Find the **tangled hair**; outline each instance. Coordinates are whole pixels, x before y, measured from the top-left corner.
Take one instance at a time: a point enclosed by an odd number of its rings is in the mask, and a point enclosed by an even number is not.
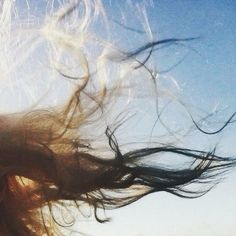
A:
[[[37,50],[41,47],[48,57],[44,60],[45,77],[55,76],[57,81],[66,79],[73,88],[73,93],[63,105],[37,107],[38,103],[25,110],[0,116],[0,217],[0,235],[58,235],[68,226],[72,225],[74,220],[60,220],[58,208],[62,208],[69,216],[75,207],[79,209],[85,204],[93,208],[96,219],[100,222],[107,221],[98,217],[97,209],[112,209],[125,206],[153,192],[164,191],[185,198],[195,198],[203,195],[219,180],[218,176],[234,165],[234,159],[217,156],[215,150],[208,152],[180,147],[170,142],[163,144],[151,141],[144,146],[140,143],[138,148],[131,150],[131,141],[127,151],[124,145],[120,145],[115,134],[130,116],[127,112],[115,112],[127,104],[132,104],[133,98],[127,95],[137,87],[150,87],[150,94],[155,90],[154,95],[156,103],[161,96],[156,85],[157,76],[148,64],[153,52],[172,45],[183,45],[192,39],[179,39],[151,40],[134,50],[122,50],[109,42],[109,35],[100,36],[93,33],[95,27],[100,25],[105,26],[104,32],[109,32],[108,19],[100,0],[72,1],[68,3],[49,1],[42,21],[33,24],[24,22],[15,2],[6,0],[1,2],[1,45],[5,46],[8,60],[13,49],[16,57],[11,66],[5,68],[4,76],[18,70],[18,64],[40,54]],[[158,165],[158,158],[164,155],[175,156],[169,165]],[[137,85],[132,84],[128,78],[139,76],[143,82]],[[205,188],[196,188],[196,183],[205,186]],[[151,37],[149,30],[137,33],[145,33]],[[158,119],[161,123],[160,111],[157,111]],[[196,128],[200,128],[194,120]],[[121,134],[129,132],[129,128]],[[181,162],[175,157],[180,157]],[[93,51],[92,55],[87,51]],[[152,95],[146,98],[151,99]]]

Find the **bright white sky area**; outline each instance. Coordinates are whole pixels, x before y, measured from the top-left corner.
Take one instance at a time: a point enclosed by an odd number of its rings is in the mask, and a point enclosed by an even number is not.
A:
[[[211,131],[220,127],[224,123],[214,123],[226,121],[236,109],[236,1],[224,0],[175,1],[171,0],[154,0],[145,2],[146,14],[137,12],[138,5],[143,3],[139,0],[135,1],[103,0],[103,4],[110,22],[111,38],[117,46],[127,49],[132,49],[142,45],[149,40],[148,36],[138,32],[143,30],[144,26],[138,17],[144,17],[149,23],[153,38],[157,40],[168,38],[198,38],[184,46],[177,46],[157,52],[153,58],[158,71],[164,71],[181,61],[181,63],[161,75],[170,79],[177,83],[181,96],[181,100],[185,102],[196,117],[216,111],[215,115],[212,120],[213,126],[207,124],[204,128]],[[101,224],[90,218],[78,221],[74,228],[88,235],[101,236],[220,236],[236,236],[236,168],[225,175],[225,179],[207,194],[199,199],[181,199],[166,193],[157,193],[147,196],[133,204],[117,210],[107,211],[106,215],[112,218],[110,222]],[[34,71],[27,65],[15,75],[19,80],[11,85],[6,86],[4,82],[0,81],[1,91],[0,111],[10,111],[19,110],[35,102],[47,92],[51,85],[47,81],[47,72],[38,71],[34,63]],[[231,123],[220,135],[212,137],[205,136],[196,131],[184,139],[184,143],[194,148],[209,150],[216,145],[221,155],[236,155],[236,123]],[[57,90],[53,89],[53,93],[49,97],[47,101],[51,101],[51,105],[56,104],[58,100],[65,99],[57,96],[66,94],[70,85],[56,82]],[[29,1],[34,21],[41,17],[43,0]],[[184,122],[176,119],[181,116],[167,112],[166,116],[172,127]],[[146,132],[148,125],[145,124],[154,120],[147,115],[144,119],[145,123],[138,128],[140,133],[146,135],[150,134],[150,129]],[[44,47],[39,47],[34,54],[33,63],[43,54]],[[26,5],[24,0],[15,0],[19,3],[19,11],[26,11]],[[12,93],[17,99],[17,103],[10,97]],[[103,33],[98,25],[97,31],[99,35]],[[32,73],[36,76],[31,80]],[[185,118],[189,115],[183,112]],[[43,68],[41,63],[38,68]],[[142,110],[148,112],[147,108]],[[29,77],[26,72],[30,73]]]

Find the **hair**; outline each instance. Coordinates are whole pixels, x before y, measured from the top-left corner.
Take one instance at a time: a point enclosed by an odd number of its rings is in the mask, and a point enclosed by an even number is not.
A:
[[[221,180],[221,175],[235,164],[235,159],[218,156],[213,148],[210,152],[181,147],[170,141],[162,143],[154,142],[138,143],[126,142],[130,145],[120,145],[116,133],[133,118],[128,111],[118,112],[127,104],[133,104],[136,99],[128,95],[136,89],[144,91],[145,99],[154,100],[157,106],[161,98],[167,96],[176,99],[169,88],[160,95],[161,88],[157,86],[157,74],[149,63],[153,52],[172,45],[184,45],[194,38],[184,39],[173,38],[162,40],[154,40],[146,24],[143,31],[136,30],[136,33],[150,35],[150,40],[134,50],[121,49],[109,40],[109,20],[102,5],[99,0],[68,1],[48,2],[40,22],[35,21],[32,27],[28,11],[26,24],[15,2],[6,0],[1,2],[1,13],[0,24],[2,35],[1,42],[6,49],[4,56],[10,57],[13,49],[20,61],[8,60],[13,64],[6,67],[3,76],[16,72],[17,76],[30,76],[25,72],[20,74],[19,67],[23,61],[30,60],[33,64],[42,51],[47,55],[42,76],[55,78],[63,83],[62,77],[73,87],[73,91],[66,102],[59,99],[59,104],[39,107],[39,102],[22,111],[2,114],[0,119],[0,235],[58,235],[65,229],[73,224],[73,220],[61,220],[57,207],[63,208],[69,216],[75,207],[79,209],[86,204],[94,209],[94,215],[98,222],[108,221],[98,216],[97,209],[112,209],[126,206],[151,193],[163,191],[185,198],[200,197],[211,189],[214,184]],[[173,160],[163,164],[158,163],[159,158],[164,156],[174,156]],[[96,24],[104,26],[101,36],[93,31]],[[161,118],[161,112],[156,105],[157,119],[167,129]],[[121,132],[124,141],[129,128]],[[196,128],[203,131],[193,119]],[[232,122],[233,115],[225,124]],[[125,27],[132,32],[136,29]],[[139,84],[132,83],[136,78]]]

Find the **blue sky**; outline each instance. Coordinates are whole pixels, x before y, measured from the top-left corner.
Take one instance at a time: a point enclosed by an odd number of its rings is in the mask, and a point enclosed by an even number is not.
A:
[[[155,0],[151,6],[147,7],[147,13],[151,28],[154,33],[154,38],[158,39],[173,38],[180,38],[201,37],[193,42],[186,45],[193,48],[196,52],[190,49],[184,62],[170,72],[177,79],[179,83],[187,86],[184,92],[189,95],[198,97],[198,101],[207,99],[209,103],[219,102],[223,105],[228,105],[236,107],[236,103],[234,96],[236,89],[233,85],[235,81],[236,67],[235,69],[236,59],[236,47],[235,43],[236,39],[236,17],[235,13],[236,9],[236,5],[235,1],[202,1],[173,1]],[[136,15],[135,4],[142,1],[131,1],[134,3],[131,7],[119,1],[110,1],[112,5],[105,4],[108,9],[108,14],[110,13],[114,19],[136,29],[142,29]],[[148,39],[140,35],[127,31],[123,33],[123,37],[120,42],[129,46],[140,45]],[[170,49],[169,56],[166,51],[164,57],[160,55],[157,64],[161,69],[170,66],[172,61],[177,59],[175,55]],[[175,52],[182,53],[186,51],[182,47],[175,49]],[[120,5],[120,9],[126,9],[121,15],[119,8],[115,5]],[[212,93],[210,97],[207,96],[210,88]],[[115,37],[122,34],[114,32]],[[124,21],[123,15],[128,16]],[[119,26],[113,29],[118,30]]]
[[[154,0],[152,6],[147,6],[147,14],[154,36],[158,39],[199,37],[199,39],[186,44],[193,49],[177,47],[158,53],[156,65],[161,70],[169,67],[186,54],[185,60],[165,75],[176,79],[182,89],[182,97],[198,111],[203,110],[211,112],[216,108],[223,111],[213,119],[222,121],[227,119],[236,109],[236,1],[207,0],[189,1]],[[235,199],[236,193],[236,175],[235,170],[227,175],[227,179],[208,194],[200,199],[190,200],[185,200],[163,193],[153,194],[130,206],[113,212],[108,212],[108,216],[112,216],[113,222],[104,225],[94,224],[89,226],[83,223],[77,225],[86,232],[88,228],[96,235],[118,235],[137,236],[146,235],[177,236],[181,235],[195,236],[200,235],[207,236],[236,235],[235,219],[236,215],[236,203]],[[109,16],[131,28],[142,29],[137,19],[137,14],[132,7],[142,1],[132,1],[132,5],[119,1],[104,1]],[[198,147],[206,148],[211,146],[214,141],[219,143],[219,152],[224,153],[236,153],[235,138],[236,124],[232,124],[218,137],[209,137],[193,136],[187,142],[192,143],[197,142]],[[148,38],[132,31],[128,31],[114,23],[113,28],[114,32],[112,36],[117,44],[131,49],[142,45]],[[222,124],[215,124],[213,128],[218,127]]]

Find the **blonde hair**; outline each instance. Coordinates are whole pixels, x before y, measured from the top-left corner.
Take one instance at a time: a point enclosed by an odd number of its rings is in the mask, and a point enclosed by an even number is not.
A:
[[[139,7],[143,18],[144,29],[142,33],[146,34],[149,41],[142,46],[130,51],[121,49],[109,41],[109,20],[100,0],[49,1],[40,20],[31,22],[28,11],[26,11],[28,22],[23,18],[14,1],[6,0],[1,3],[1,13],[0,24],[2,51],[8,62],[1,62],[1,74],[6,78],[28,59],[40,57],[40,45],[47,45],[42,49],[46,51],[45,74],[49,84],[50,76],[58,81],[64,79],[68,80],[73,91],[67,101],[59,101],[56,105],[40,106],[40,102],[28,103],[31,107],[18,112],[0,115],[0,165],[1,171],[0,192],[0,231],[2,235],[58,235],[68,224],[63,225],[57,218],[58,214],[53,213],[53,206],[60,206],[70,212],[70,208],[79,207],[85,203],[94,208],[94,214],[99,223],[107,220],[98,218],[97,209],[111,209],[125,206],[148,194],[159,191],[164,191],[186,198],[198,197],[206,193],[212,187],[208,185],[204,190],[191,190],[191,184],[214,183],[216,177],[234,164],[233,159],[217,156],[214,151],[208,152],[179,147],[170,142],[160,143],[151,142],[132,151],[130,147],[124,152],[125,147],[119,145],[114,133],[130,117],[129,112],[120,113],[116,108],[132,103],[135,99],[130,94],[134,91],[135,87],[150,91],[149,100],[165,96],[176,98],[170,89],[162,90],[156,86],[157,74],[148,64],[152,52],[164,46],[183,43],[191,39],[170,39],[155,41],[148,24],[144,8]],[[186,157],[187,162],[180,168],[174,166],[170,168],[156,164],[152,161],[164,153]],[[129,78],[141,77],[142,84],[137,84]],[[94,27],[102,27],[100,34],[94,34]],[[147,52],[147,56],[142,60],[137,57]],[[45,71],[37,71],[43,75]],[[16,73],[17,78],[22,74]],[[13,50],[16,54],[12,58]]]

